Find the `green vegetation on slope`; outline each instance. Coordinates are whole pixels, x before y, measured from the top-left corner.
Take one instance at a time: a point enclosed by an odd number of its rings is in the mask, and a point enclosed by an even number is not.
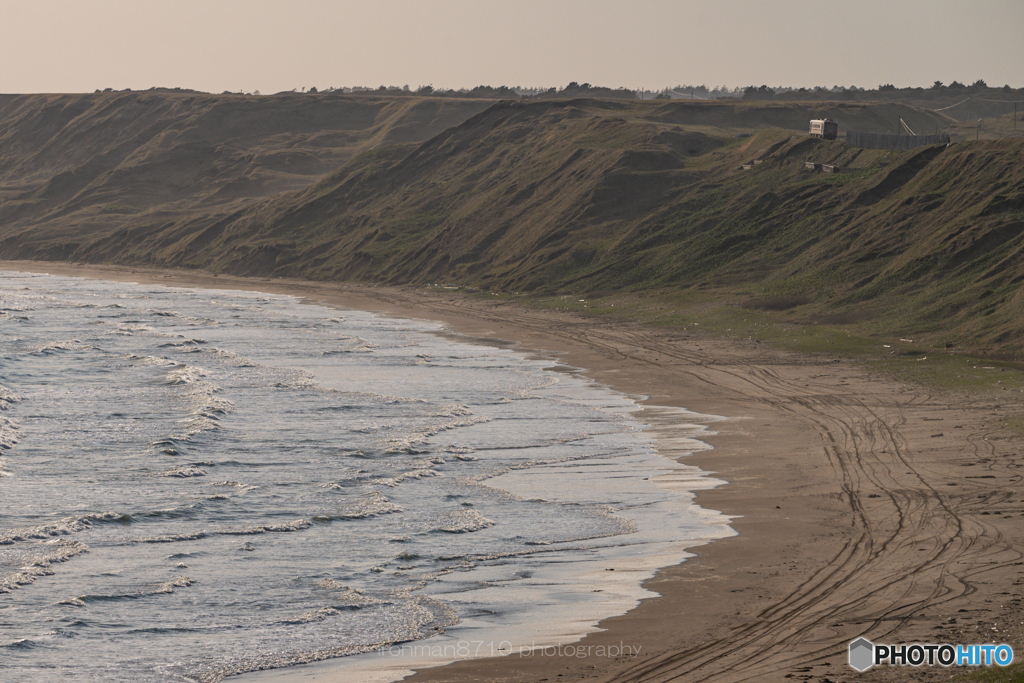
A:
[[[6,256],[99,261],[116,259],[135,249],[139,233],[151,237],[161,252],[188,235],[265,198],[306,188],[362,152],[377,146],[420,142],[486,108],[487,101],[284,95],[271,97],[219,96],[185,92],[117,92],[97,94],[0,96],[0,247]],[[159,262],[159,254],[150,254],[146,260]]]
[[[826,103],[555,101],[497,103],[418,139],[431,125],[410,124],[431,99],[389,99],[359,133],[375,143],[350,146],[348,162],[299,191],[233,204],[226,210],[202,211],[205,200],[192,202],[193,213],[167,218],[168,204],[146,205],[131,191],[72,195],[82,201],[74,222],[64,221],[62,213],[33,214],[30,203],[59,190],[57,179],[0,204],[0,256],[60,258],[202,268],[235,273],[402,283],[431,282],[459,283],[494,291],[539,293],[658,292],[666,300],[729,300],[746,308],[785,311],[796,322],[821,322],[863,332],[918,339],[929,346],[996,349],[1011,357],[1021,351],[1024,321],[1019,283],[1024,279],[1024,175],[1020,169],[1023,140],[979,141],[896,152],[852,148],[839,141],[815,140],[802,133],[808,119],[829,116],[851,130],[884,130],[900,117],[921,131],[949,124],[943,115],[894,104]],[[105,220],[85,230],[80,217],[90,210]],[[807,169],[807,163],[840,166],[840,174]]]
[[[414,148],[389,167],[361,158],[308,192],[250,211],[223,228],[209,255],[181,263],[245,273],[267,272],[327,279],[349,278],[396,283],[431,281],[455,282],[500,291],[569,292],[718,289],[746,293],[750,301],[790,301],[805,319],[844,324],[868,321],[881,332],[928,338],[930,344],[995,347],[1014,354],[1024,338],[1019,282],[1024,278],[1024,175],[1019,168],[1022,141],[991,141],[896,152],[856,149],[779,129],[766,129],[747,139],[709,125],[705,107],[670,107],[577,101],[567,103],[498,105]],[[733,106],[717,118],[729,124],[758,112],[762,119],[806,118],[807,113],[779,107]],[[805,163],[838,164],[844,172],[831,174],[807,170]]]

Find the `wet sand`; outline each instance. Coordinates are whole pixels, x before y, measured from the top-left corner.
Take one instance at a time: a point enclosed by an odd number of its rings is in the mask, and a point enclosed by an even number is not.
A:
[[[846,664],[846,644],[862,635],[875,642],[1010,643],[1020,653],[1024,635],[1020,585],[1024,541],[1021,443],[994,428],[994,419],[1020,407],[1021,398],[993,399],[942,394],[880,376],[855,359],[787,352],[753,342],[717,339],[625,322],[610,322],[432,290],[209,275],[195,272],[28,262],[0,262],[0,268],[171,285],[256,290],[307,297],[316,303],[443,321],[460,335],[517,342],[518,348],[584,368],[588,377],[628,394],[649,396],[650,405],[679,407],[734,418],[715,425],[714,448],[685,459],[729,484],[697,493],[698,504],[731,515],[738,535],[695,548],[696,557],[662,570],[644,586],[660,594],[624,615],[604,620],[598,630],[577,643],[572,656],[552,652],[468,660],[418,672],[410,681],[857,681],[940,680],[952,673],[941,667],[874,669],[860,675]],[[292,681],[331,681],[330,662],[289,671]]]

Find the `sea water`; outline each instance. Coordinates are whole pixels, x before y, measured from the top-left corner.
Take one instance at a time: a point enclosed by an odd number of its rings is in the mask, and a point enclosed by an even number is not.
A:
[[[722,518],[693,506],[686,490],[710,484],[660,454],[635,417],[637,403],[556,365],[497,346],[456,342],[436,323],[330,309],[285,296],[131,284],[0,271],[0,671],[11,681],[216,681],[231,675],[425,642],[470,627],[498,642],[524,624],[567,618],[567,607],[599,618],[629,609],[651,569],[682,558],[682,548],[729,533]],[[603,562],[628,567],[631,559],[643,570],[612,585],[593,570]],[[674,477],[691,483],[681,489],[656,484]],[[624,606],[621,581],[633,585]]]

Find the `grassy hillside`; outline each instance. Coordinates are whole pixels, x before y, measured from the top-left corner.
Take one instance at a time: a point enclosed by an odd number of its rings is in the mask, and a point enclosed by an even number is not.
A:
[[[166,203],[112,221],[112,210],[91,198],[117,191],[118,203],[133,202],[138,186],[108,178],[62,204],[76,207],[73,222],[58,211],[39,216],[33,207],[60,189],[53,178],[0,205],[0,256],[101,261],[204,268],[240,274],[376,281],[461,283],[495,291],[598,294],[612,292],[706,293],[753,307],[790,310],[800,320],[830,322],[1016,355],[1024,339],[1023,259],[1024,235],[1024,140],[985,140],[899,152],[854,149],[841,142],[810,139],[803,131],[808,119],[830,115],[845,129],[886,131],[900,116],[918,132],[945,128],[952,122],[939,114],[892,104],[563,101],[499,103],[438,129],[430,140],[415,140],[431,129],[421,108],[441,108],[431,100],[393,99],[366,116],[359,140],[332,154],[352,156],[342,166],[299,191],[222,208],[205,189],[168,203],[190,219],[165,219]],[[151,169],[189,174],[192,167],[157,160]],[[840,174],[806,169],[806,162],[839,165]],[[187,187],[206,188],[214,179],[196,179]],[[105,218],[86,225],[82,216]]]
[[[83,245],[127,225],[162,234],[163,241],[205,226],[264,197],[305,188],[364,150],[380,145],[422,141],[486,108],[486,101],[285,95],[271,97],[225,96],[160,91],[65,95],[0,96],[0,239],[4,239],[4,252],[59,259],[96,259]]]

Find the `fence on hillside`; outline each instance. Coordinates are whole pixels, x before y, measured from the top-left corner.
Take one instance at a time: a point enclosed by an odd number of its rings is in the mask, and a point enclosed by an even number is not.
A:
[[[939,144],[947,144],[951,141],[948,132],[934,135],[901,135],[878,133],[869,133],[853,131],[846,131],[846,141],[848,145],[870,149],[883,149],[906,150],[924,146]]]

